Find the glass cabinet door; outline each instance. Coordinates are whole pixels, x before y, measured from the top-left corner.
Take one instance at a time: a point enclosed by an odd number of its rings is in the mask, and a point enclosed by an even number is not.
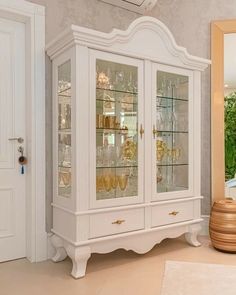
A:
[[[57,91],[58,103],[58,195],[67,198],[71,196],[71,63],[72,62],[68,61],[58,67],[58,87]]]
[[[137,198],[139,189],[139,155],[139,119],[139,107],[138,70],[138,66],[125,64],[96,58],[96,113],[96,202],[102,200],[112,200],[116,199],[123,200],[129,198]],[[142,135],[142,126],[141,128],[141,137]]]
[[[155,82],[156,88],[153,128],[153,133],[155,156],[155,190],[156,194],[177,192],[189,190],[189,117],[189,76],[165,71],[158,71],[157,69]]]

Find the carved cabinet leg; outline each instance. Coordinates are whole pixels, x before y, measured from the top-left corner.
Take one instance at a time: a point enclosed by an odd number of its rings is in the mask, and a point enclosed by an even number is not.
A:
[[[191,245],[196,247],[201,246],[201,243],[198,241],[197,236],[200,230],[201,230],[201,226],[198,224],[193,224],[195,225],[190,225],[189,228],[189,232],[186,233],[185,236],[186,241]]]
[[[55,262],[59,262],[64,260],[67,256],[67,254],[63,244],[63,240],[59,237],[55,235],[54,234],[51,238],[51,242],[55,249],[56,249],[56,253],[52,258],[53,261]]]
[[[80,278],[85,276],[86,269],[87,265],[87,262],[91,255],[91,252],[90,247],[87,246],[83,247],[77,247],[70,245],[68,245],[66,249],[67,251],[68,256],[71,258],[73,265],[72,271],[71,274],[74,278]]]

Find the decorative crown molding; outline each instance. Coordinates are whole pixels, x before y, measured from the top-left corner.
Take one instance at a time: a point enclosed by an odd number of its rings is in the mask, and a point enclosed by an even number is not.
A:
[[[147,16],[143,16],[132,22],[126,31],[124,31],[117,29],[113,29],[110,33],[106,33],[82,27],[73,25],[68,29],[61,33],[58,37],[48,44],[47,48],[47,52],[50,57],[53,58],[66,48],[69,48],[75,44],[85,45],[93,48],[104,49],[110,48],[115,44],[121,44],[128,43],[136,33],[142,30],[149,30],[161,37],[167,49],[171,55],[180,59],[184,65],[188,65],[199,70],[204,70],[211,62],[207,59],[197,57],[189,54],[185,48],[177,45],[173,36],[167,27],[161,22],[155,18]],[[140,56],[140,58],[149,59],[156,59],[152,56]],[[146,45],[150,47],[151,43]],[[131,55],[132,55],[132,52],[127,52]]]

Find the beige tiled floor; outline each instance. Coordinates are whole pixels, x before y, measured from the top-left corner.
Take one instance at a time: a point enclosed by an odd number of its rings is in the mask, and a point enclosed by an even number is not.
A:
[[[195,248],[187,245],[183,239],[173,240],[166,240],[145,255],[139,255],[130,251],[128,252],[120,250],[104,255],[92,255],[88,264],[86,277],[78,280],[73,279],[69,274],[71,270],[71,263],[69,259],[56,264],[49,261],[36,264],[32,264],[24,259],[0,264],[0,295],[75,295],[142,295],[159,295],[161,287],[162,278],[164,270],[164,265],[166,260],[173,260],[199,262],[236,265],[236,259],[235,255],[218,252],[211,247],[208,238],[200,238],[203,244],[200,248]]]

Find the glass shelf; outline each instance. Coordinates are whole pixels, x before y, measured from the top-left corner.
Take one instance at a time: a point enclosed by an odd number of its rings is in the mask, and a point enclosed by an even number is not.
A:
[[[114,103],[126,104],[131,105],[137,105],[137,103],[136,102],[130,103],[132,102],[128,102],[117,100],[111,100],[101,99],[97,98],[96,101],[99,102]]]
[[[162,164],[157,164],[159,163],[155,164],[159,167],[163,167],[178,166],[188,166],[188,164],[184,163],[176,163]]]
[[[96,169],[116,169],[131,168],[138,168],[138,166],[136,165],[124,165],[120,166],[97,166]]]
[[[71,134],[71,129],[58,129],[58,133],[69,134]]]
[[[188,131],[177,131],[169,130],[171,131],[162,130],[158,130],[157,133],[163,133],[178,134],[188,134]]]
[[[113,131],[121,131],[126,132],[130,131],[132,130],[128,129],[123,128],[125,129],[119,128],[109,128],[103,127],[99,128],[101,127],[96,127],[96,130],[99,131],[106,131],[104,130]],[[135,131],[134,129],[133,131]]]
[[[62,90],[58,91],[58,95],[61,96],[61,94],[67,91],[71,90],[71,87],[68,87]]]
[[[139,94],[136,92],[127,91],[123,90],[112,89],[106,88],[102,88],[96,87],[96,90],[107,91],[118,93],[128,94],[137,95]]]
[[[174,100],[178,101],[181,101],[188,102],[188,99],[179,98],[175,97],[161,96],[157,95],[156,98],[159,99],[166,99],[176,101]]]
[[[58,167],[60,168],[67,169],[71,169],[71,166],[67,166],[61,165],[59,163]]]
[[[62,97],[69,98],[71,99],[71,95],[65,94],[58,94],[58,97]]]

